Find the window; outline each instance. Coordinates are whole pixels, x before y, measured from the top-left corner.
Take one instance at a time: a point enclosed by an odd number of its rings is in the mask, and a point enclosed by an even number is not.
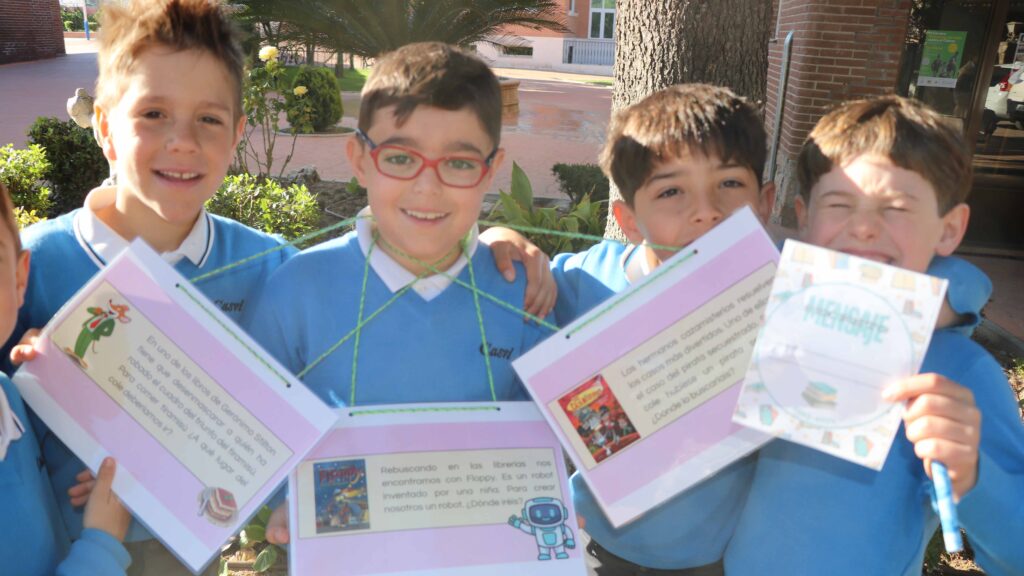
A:
[[[600,39],[614,39],[615,6],[615,0],[592,0],[590,14],[590,37]]]
[[[573,16],[577,15],[576,8],[576,0],[570,0],[569,4],[568,13],[569,16]]]
[[[503,55],[512,56],[519,56],[532,57],[533,53],[533,46],[502,46],[501,51]]]

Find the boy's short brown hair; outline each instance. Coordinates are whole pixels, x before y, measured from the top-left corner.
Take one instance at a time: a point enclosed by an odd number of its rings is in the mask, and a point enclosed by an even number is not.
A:
[[[9,192],[3,182],[0,182],[0,219],[2,219],[2,225],[6,227],[10,232],[14,246],[15,254],[19,254],[23,251],[20,240],[19,228],[16,219],[15,212]]]
[[[766,135],[758,112],[745,100],[727,88],[703,84],[680,84],[660,90],[615,114],[600,159],[601,166],[606,175],[613,180],[628,205],[632,206],[636,192],[650,177],[657,164],[687,152],[716,156],[724,162],[733,162],[751,169],[760,183],[766,159]]]
[[[396,123],[401,126],[418,106],[425,105],[451,111],[467,108],[475,114],[496,148],[499,144],[501,128],[501,90],[497,79],[487,64],[478,58],[456,47],[436,42],[426,42],[406,45],[385,55],[377,61],[373,72],[363,87],[358,126],[365,133],[370,129],[375,111],[394,105]]]
[[[960,131],[949,124],[938,113],[919,101],[892,95],[843,103],[822,118],[809,135],[799,155],[797,168],[800,193],[806,202],[810,200],[810,191],[822,176],[837,166],[842,166],[865,154],[873,154],[888,158],[895,165],[917,173],[930,183],[936,192],[940,215],[945,215],[951,209],[965,200],[970,188],[972,173],[970,157],[966,143]]]
[[[99,74],[96,86],[97,103],[107,109],[115,106],[124,90],[124,79],[132,69],[137,58],[144,50],[156,46],[164,46],[175,51],[194,49],[206,51],[222,63],[235,85],[234,101],[237,119],[242,113],[241,91],[244,68],[244,56],[239,43],[238,33],[220,2],[213,0],[132,0],[125,6],[113,2],[105,3],[100,18],[102,29],[98,58]]]

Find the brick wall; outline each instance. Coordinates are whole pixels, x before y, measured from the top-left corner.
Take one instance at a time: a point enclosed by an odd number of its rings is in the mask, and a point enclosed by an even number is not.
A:
[[[909,0],[775,0],[778,18],[778,39],[770,45],[766,126],[770,132],[774,122],[785,36],[790,31],[794,32],[787,90],[784,107],[779,154],[780,173],[776,179],[782,196],[778,205],[781,209],[783,198],[788,205],[792,196],[791,165],[808,133],[820,117],[834,104],[846,100],[895,92],[901,54],[903,49],[911,4]]]
[[[60,17],[60,6],[58,0],[1,0],[0,5],[0,64],[22,61],[49,58],[65,54],[62,23]]]
[[[794,31],[789,80],[784,113],[781,150],[795,155],[809,131],[825,111],[836,102],[893,92],[906,33],[911,0],[776,0],[782,4],[778,22],[779,39],[770,46],[767,120],[771,126],[776,104],[784,38],[789,31]]]

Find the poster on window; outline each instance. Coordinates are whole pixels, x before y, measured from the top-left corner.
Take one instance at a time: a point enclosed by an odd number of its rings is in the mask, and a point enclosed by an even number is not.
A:
[[[926,34],[921,64],[919,70],[917,85],[923,87],[955,88],[963,54],[967,33],[966,31],[928,30]]]

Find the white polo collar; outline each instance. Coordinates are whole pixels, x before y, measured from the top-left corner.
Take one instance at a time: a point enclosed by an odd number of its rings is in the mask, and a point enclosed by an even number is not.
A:
[[[98,267],[102,267],[128,246],[129,242],[120,236],[97,216],[100,210],[112,204],[116,197],[116,186],[93,188],[84,201],[83,209],[77,212],[73,224],[76,237],[83,248]],[[171,265],[177,264],[182,258],[186,258],[200,268],[206,263],[214,243],[214,226],[210,216],[203,208],[192,229],[177,249],[162,253],[161,257]]]
[[[370,266],[393,294],[416,280],[416,276],[403,267],[378,245],[369,256]],[[438,296],[453,283],[451,279],[459,275],[468,262],[465,251],[444,274],[437,274],[420,279],[411,289],[426,301],[431,301]],[[356,229],[359,245],[365,257],[369,252],[373,241],[373,219],[369,206],[359,211]],[[475,223],[471,228],[466,246],[469,258],[473,256],[478,245],[479,227]]]
[[[8,399],[2,388],[0,388],[0,462],[5,459],[9,445],[20,438],[24,431],[24,426],[10,406]]]

